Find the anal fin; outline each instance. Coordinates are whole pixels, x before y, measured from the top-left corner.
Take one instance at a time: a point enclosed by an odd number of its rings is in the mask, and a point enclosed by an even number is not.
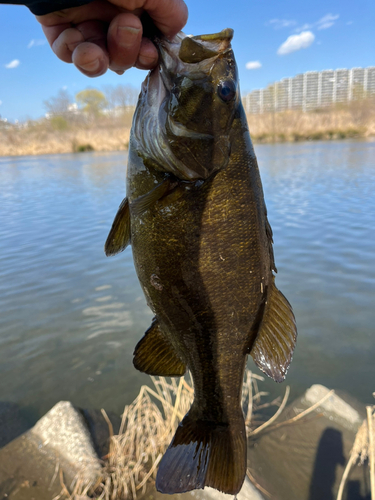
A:
[[[251,354],[257,366],[266,374],[277,382],[281,382],[285,379],[287,371],[291,362],[296,342],[297,334],[295,319],[291,306],[288,301],[272,282],[268,290],[266,302],[262,320],[260,325],[259,330],[251,351]]]
[[[135,368],[142,372],[152,375],[159,376],[182,376],[186,371],[186,366],[176,353],[173,347],[162,332],[157,318],[154,318],[152,324],[135,348],[133,362]]]
[[[111,256],[121,252],[130,244],[131,238],[131,231],[130,218],[129,203],[126,197],[122,202],[119,208],[106,241],[104,249],[107,256]]]

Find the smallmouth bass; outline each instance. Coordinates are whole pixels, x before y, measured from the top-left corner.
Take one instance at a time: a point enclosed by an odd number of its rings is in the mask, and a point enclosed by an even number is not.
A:
[[[119,208],[105,246],[106,255],[118,253],[131,243],[136,271],[148,303],[155,315],[150,327],[135,348],[134,364],[137,369],[150,375],[181,376],[189,369],[193,378],[195,395],[191,408],[179,426],[160,464],[155,485],[160,492],[172,494],[210,486],[229,494],[239,493],[246,471],[246,433],[241,403],[242,386],[247,355],[251,354],[258,367],[278,383],[284,379],[292,357],[297,334],[294,316],[289,302],[275,286],[272,231],[268,221],[259,172],[240,95],[237,67],[231,45],[233,30],[227,29],[217,34],[189,37],[180,32],[173,40],[155,39],[160,55],[159,66],[150,72],[142,86],[132,125],[127,172],[127,196]]]

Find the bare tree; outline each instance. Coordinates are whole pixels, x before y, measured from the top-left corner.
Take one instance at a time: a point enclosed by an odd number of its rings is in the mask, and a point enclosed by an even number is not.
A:
[[[116,86],[110,85],[105,86],[104,89],[110,113],[116,116],[123,114],[133,109],[136,104],[138,97],[138,90],[133,87],[129,85],[122,85],[120,84]]]
[[[64,89],[60,89],[56,96],[54,96],[43,102],[44,107],[46,108],[47,112],[50,116],[61,116],[66,118],[71,112],[72,106],[73,101],[69,93]]]

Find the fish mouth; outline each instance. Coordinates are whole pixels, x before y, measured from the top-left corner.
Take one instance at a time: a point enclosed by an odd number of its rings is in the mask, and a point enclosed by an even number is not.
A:
[[[206,35],[191,36],[180,32],[170,40],[164,37],[155,36],[153,40],[159,52],[159,59],[158,66],[150,72],[143,83],[141,92],[133,122],[134,138],[138,144],[137,149],[143,157],[152,159],[155,164],[160,166],[160,170],[171,172],[183,180],[192,181],[206,177],[204,164],[198,168],[199,172],[190,168],[182,161],[178,159],[171,149],[166,131],[166,126],[172,136],[189,140],[215,140],[212,135],[195,131],[177,121],[168,113],[166,104],[170,98],[177,78],[186,76],[191,80],[210,79],[212,70],[218,57],[231,50],[230,44],[233,37],[233,30],[228,28],[218,33]]]
[[[230,49],[230,44],[233,37],[233,29],[227,28],[220,32],[213,34],[193,36],[180,32],[170,40],[156,37],[153,40],[159,52],[159,59],[158,66],[152,70],[142,85],[141,95],[148,95],[148,105],[154,107],[160,107],[167,97],[169,97],[176,76],[188,76],[192,79],[199,79],[209,76],[214,61],[217,57]]]
[[[159,61],[160,75],[167,90],[171,89],[173,85],[173,78],[177,76],[189,75],[190,78],[197,79],[209,76],[214,59],[229,50],[231,41],[233,37],[233,29],[227,28],[220,32],[212,34],[192,36],[179,32],[173,39],[169,40],[164,38],[154,40],[159,52]]]

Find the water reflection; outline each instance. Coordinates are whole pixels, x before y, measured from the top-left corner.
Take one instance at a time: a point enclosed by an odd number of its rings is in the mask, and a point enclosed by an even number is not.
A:
[[[130,248],[118,256],[108,259],[104,256],[103,246],[113,219],[125,191],[125,155],[121,153],[88,154],[16,158],[0,158],[0,224],[0,288],[1,304],[0,327],[0,399],[20,403],[41,414],[62,398],[84,407],[101,407],[121,413],[124,403],[129,403],[148,379],[132,367],[133,348],[150,324],[152,315],[146,305],[134,271]],[[288,378],[295,395],[313,383],[322,383],[330,387],[346,389],[364,401],[370,402],[375,376],[374,308],[375,270],[373,254],[375,245],[373,193],[375,189],[375,143],[346,142],[341,143],[288,144],[256,147],[270,219],[274,232],[276,263],[279,270],[277,284],[293,304],[299,327],[299,340]],[[279,392],[279,386],[268,381],[270,391]]]

